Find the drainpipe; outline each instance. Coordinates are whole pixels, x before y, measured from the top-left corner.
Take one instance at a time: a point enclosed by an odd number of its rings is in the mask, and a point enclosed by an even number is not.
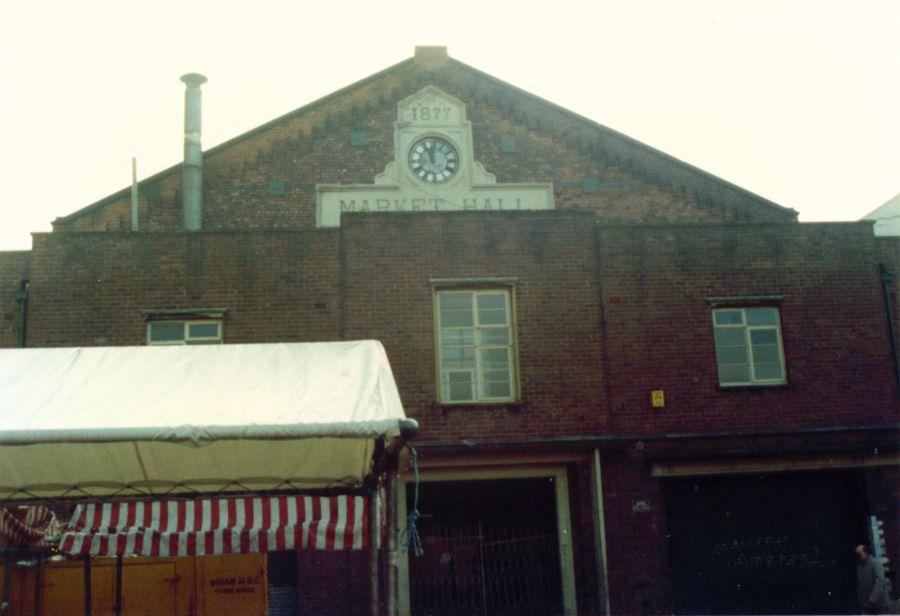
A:
[[[26,320],[28,297],[28,280],[22,278],[19,285],[19,290],[12,295],[18,304],[18,346],[23,349],[26,345]]]
[[[189,73],[181,77],[181,81],[186,84],[185,97],[184,136],[184,153],[182,187],[183,205],[183,227],[187,230],[200,230],[202,226],[202,195],[203,189],[201,135],[201,93],[200,86],[208,80],[204,76],[196,73]]]
[[[894,312],[890,286],[893,279],[891,274],[882,262],[879,266],[887,316],[887,321],[890,339],[890,343],[895,371],[895,379],[900,388],[900,353],[898,353],[897,333],[894,324]]]

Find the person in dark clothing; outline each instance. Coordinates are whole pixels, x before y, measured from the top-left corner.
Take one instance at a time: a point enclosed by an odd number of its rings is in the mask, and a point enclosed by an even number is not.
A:
[[[867,546],[859,545],[855,550],[857,561],[857,598],[860,606],[865,614],[890,614],[890,603],[887,591],[887,585],[883,565],[878,559],[872,556]]]

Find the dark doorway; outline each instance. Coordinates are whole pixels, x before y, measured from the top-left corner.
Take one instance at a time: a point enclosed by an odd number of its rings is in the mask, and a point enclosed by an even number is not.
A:
[[[425,554],[419,557],[410,554],[410,601],[413,614],[434,616],[464,614],[519,615],[549,615],[562,613],[562,599],[554,484],[551,478],[439,482],[422,483],[419,490],[420,532]],[[407,492],[407,503],[413,503],[413,489],[411,485]]]
[[[268,610],[268,615],[273,616],[282,616],[293,615],[297,613],[298,597],[297,579],[298,575],[297,556],[296,551],[276,551],[267,553]]]
[[[850,613],[855,612],[855,565],[852,555],[853,547],[862,541],[859,511],[860,498],[857,477],[851,472],[822,472],[818,473],[793,473],[668,480],[666,493],[674,608],[678,614],[819,614]]]

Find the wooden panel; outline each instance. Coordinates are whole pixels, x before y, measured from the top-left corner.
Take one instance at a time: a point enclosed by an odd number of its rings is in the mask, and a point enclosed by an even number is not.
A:
[[[178,614],[176,599],[178,587],[184,582],[178,574],[175,562],[145,564],[135,561],[124,563],[122,576],[123,596],[123,614],[143,616],[150,616],[156,614]],[[108,605],[114,605],[114,577],[113,579],[113,599]],[[95,614],[108,613],[95,611]],[[110,609],[109,614],[115,613]],[[112,570],[114,575],[114,564]]]
[[[216,616],[221,614],[264,615],[267,609],[265,555],[253,554],[211,557],[158,559],[126,558],[123,563],[122,594],[123,613],[133,616],[191,614]],[[82,560],[46,563],[43,575],[42,614],[82,614],[84,605],[83,584],[84,573]],[[91,586],[93,615],[105,616],[114,614],[115,598],[115,558],[94,558],[91,567]],[[14,567],[10,597],[10,616],[33,616],[35,567]]]
[[[174,561],[148,562],[135,559],[124,561],[122,577],[123,590],[122,597],[123,612],[135,616],[147,616],[169,614],[174,615],[178,613],[177,600],[180,578]],[[43,614],[82,614],[84,603],[83,588],[84,572],[82,563],[77,560],[64,563],[55,563],[45,568],[43,590]],[[93,559],[91,567],[91,598],[93,614],[97,616],[111,615],[115,613],[115,559]]]
[[[241,614],[247,616],[256,615],[265,616],[267,609],[267,583],[265,554],[247,554],[197,558],[197,592],[201,615],[216,616],[222,614]]]

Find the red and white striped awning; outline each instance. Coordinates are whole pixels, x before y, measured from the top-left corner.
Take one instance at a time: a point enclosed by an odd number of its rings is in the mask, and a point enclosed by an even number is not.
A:
[[[53,512],[45,506],[37,505],[38,506],[20,507],[9,510],[0,506],[0,535],[6,538],[12,545],[37,549],[46,547],[45,537],[59,531],[59,526]]]
[[[233,498],[200,498],[185,500],[83,504],[76,507],[67,532],[61,538],[59,551],[75,555],[107,556],[126,555],[163,557],[253,553],[304,548],[327,550],[365,549],[368,545],[368,497],[339,495],[335,496],[284,496]]]

